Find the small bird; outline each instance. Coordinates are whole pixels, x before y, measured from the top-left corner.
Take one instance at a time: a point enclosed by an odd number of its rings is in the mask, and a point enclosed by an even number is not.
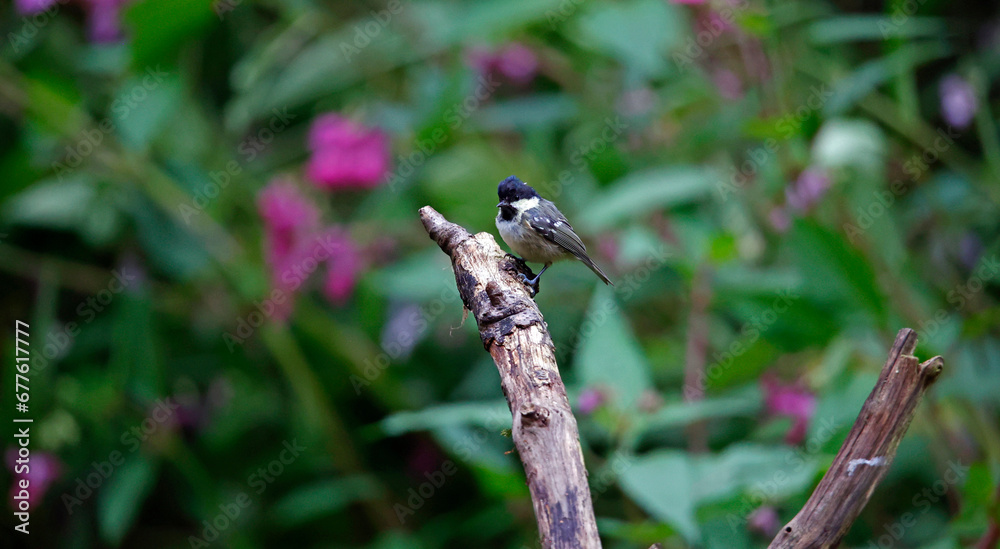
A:
[[[533,296],[538,290],[537,285],[540,277],[553,262],[574,257],[584,263],[608,285],[614,285],[606,275],[587,254],[585,246],[565,217],[551,201],[541,198],[535,190],[515,176],[509,176],[498,184],[499,212],[496,218],[496,225],[501,236],[514,253],[519,254],[524,261],[543,263],[543,268],[532,280],[521,274],[522,280],[533,288]]]

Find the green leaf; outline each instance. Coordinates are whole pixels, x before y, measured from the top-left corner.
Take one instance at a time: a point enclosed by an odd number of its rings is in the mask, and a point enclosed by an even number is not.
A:
[[[678,427],[682,427],[694,422],[707,419],[756,415],[761,410],[761,400],[759,392],[755,391],[743,391],[741,395],[712,398],[707,398],[692,402],[679,402],[664,406],[646,420],[644,427],[646,431]]]
[[[580,226],[588,231],[602,230],[627,220],[632,220],[654,211],[701,200],[710,195],[720,178],[715,177],[712,171],[701,168],[680,166],[680,167],[657,168],[635,172],[614,183],[606,192],[598,194],[588,203],[576,217]]]
[[[574,369],[583,387],[603,387],[611,389],[613,402],[625,410],[635,406],[642,392],[652,386],[648,366],[641,347],[626,320],[612,290],[606,286],[600,286],[595,293],[580,329],[582,340],[574,361]]]
[[[689,32],[682,14],[676,6],[659,0],[634,0],[632,1],[595,5],[586,13],[580,17],[579,32],[573,34],[584,47],[598,49],[622,61],[632,71],[634,78],[641,79],[661,75],[666,68],[668,52],[681,44],[682,38]]]
[[[620,475],[619,483],[626,494],[655,518],[666,522],[677,529],[689,542],[697,542],[701,537],[695,517],[695,506],[693,469],[689,459],[685,453],[676,451],[663,451],[640,458]]]
[[[136,193],[131,195],[133,199],[128,201],[128,206],[135,222],[137,236],[151,262],[165,272],[179,279],[188,279],[208,264],[208,253],[200,242],[185,228],[180,226],[176,219],[166,214],[145,197]]]
[[[720,454],[695,456],[676,450],[662,450],[636,458],[621,474],[620,485],[627,494],[655,518],[666,521],[678,529],[690,543],[698,543],[702,536],[694,514],[699,506],[748,491],[754,494],[765,493],[768,498],[779,499],[796,494],[810,485],[820,463],[815,457],[805,456],[791,448],[743,444],[738,444],[728,448]],[[756,501],[758,495],[743,497]]]
[[[563,0],[483,0],[465,5],[446,2],[432,4],[438,10],[438,16],[444,16],[443,20],[438,20],[440,30],[444,39],[450,44],[473,40],[482,41],[484,37],[498,37],[506,35],[526,26],[543,21],[562,5]]]
[[[175,52],[198,35],[205,32],[213,23],[218,24],[218,18],[209,5],[202,0],[145,0],[142,2],[130,3],[124,17],[135,66],[143,68],[155,63],[172,59]]]
[[[108,369],[109,374],[114,377],[117,385],[127,390],[130,395],[142,401],[152,402],[164,393],[160,361],[160,355],[155,328],[153,324],[153,305],[146,292],[137,290],[138,282],[131,282],[132,286],[126,291],[115,295],[115,318],[112,335],[111,360]],[[129,271],[122,273],[124,277],[138,275]]]
[[[899,38],[936,37],[944,36],[947,31],[945,21],[938,18],[909,16],[902,25],[893,22],[893,17],[877,15],[848,15],[850,16],[826,17],[808,25],[807,34],[812,43],[818,45],[828,45],[854,41],[876,41],[880,42],[892,37]]]
[[[86,220],[90,206],[97,194],[93,184],[85,174],[60,180],[52,179],[41,181],[8,200],[4,207],[4,216],[8,222],[54,229],[78,229]]]
[[[435,246],[426,248],[379,270],[372,275],[372,283],[385,295],[396,299],[417,302],[426,302],[437,299],[442,300],[445,296],[454,297],[450,304],[458,311],[462,305],[457,293],[454,275],[447,256]]]
[[[386,436],[396,436],[413,431],[432,430],[457,425],[474,425],[490,427],[500,424],[509,427],[511,420],[509,409],[506,403],[502,401],[492,402],[470,402],[440,405],[416,411],[400,412],[393,414],[381,421],[379,425]]]
[[[909,74],[923,64],[950,55],[952,50],[947,44],[936,42],[917,44],[898,50],[887,56],[861,64],[848,76],[838,81],[833,90],[833,94],[827,101],[823,108],[824,114],[828,117],[840,115],[852,108],[859,101],[885,83],[900,75]]]
[[[883,320],[885,311],[885,298],[876,283],[877,278],[865,258],[840,235],[810,220],[801,219],[796,221],[789,237],[790,244],[798,259],[798,264],[806,277],[804,285],[804,293],[834,301],[845,300],[849,301],[848,307],[870,311],[876,320]]]
[[[377,481],[365,476],[349,476],[311,484],[288,493],[271,507],[270,512],[277,523],[286,528],[291,528],[333,513],[342,509],[353,501],[371,499],[377,496],[379,488]]]
[[[501,101],[480,107],[474,119],[474,126],[478,129],[490,132],[520,130],[535,128],[546,128],[567,122],[578,116],[578,106],[574,98],[566,94],[549,94],[537,93],[529,96]]]
[[[150,68],[145,72],[139,74],[125,82],[111,105],[111,112],[108,118],[115,125],[116,131],[122,143],[136,150],[144,150],[149,147],[150,143],[176,116],[182,104],[182,89],[179,77],[174,73],[169,73],[158,68]]]
[[[154,487],[158,471],[158,465],[140,452],[126,455],[124,464],[119,467],[106,482],[99,495],[97,512],[99,529],[102,540],[114,546],[119,545],[138,515],[143,503]]]

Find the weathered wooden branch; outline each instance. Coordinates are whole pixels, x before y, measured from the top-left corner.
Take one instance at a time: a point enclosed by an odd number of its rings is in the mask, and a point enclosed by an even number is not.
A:
[[[523,464],[544,548],[601,548],[576,422],[555,360],[554,347],[541,314],[524,285],[517,277],[519,266],[513,257],[503,252],[490,233],[471,234],[462,227],[448,221],[430,206],[420,209],[420,217],[429,235],[451,259],[459,292],[465,307],[475,315],[484,347],[492,356],[500,374],[502,388],[513,416],[512,438]]]
[[[943,367],[943,360],[939,355],[921,363],[912,355],[917,343],[917,333],[905,327],[898,333],[875,387],[865,402],[857,419],[834,461],[803,508],[777,535],[770,545],[771,549],[795,549],[836,547],[869,500],[877,485],[881,482],[894,458],[899,444],[908,428],[924,392],[938,377]]]

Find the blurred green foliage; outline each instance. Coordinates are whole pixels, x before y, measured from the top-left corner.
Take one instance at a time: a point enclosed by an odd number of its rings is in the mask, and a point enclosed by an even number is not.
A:
[[[908,325],[920,333],[919,357],[945,356],[945,374],[922,403],[894,464],[842,546],[958,548],[975,544],[1000,522],[1000,242],[1000,135],[997,130],[1000,24],[995,4],[967,2],[706,2],[541,0],[317,2],[141,0],[120,7],[121,39],[98,43],[84,29],[99,1],[67,2],[31,16],[20,1],[3,7],[0,70],[0,280],[3,284],[3,410],[14,410],[14,320],[30,323],[32,452],[60,463],[32,508],[30,537],[14,533],[15,515],[4,513],[4,545],[42,547],[537,547],[537,532],[524,474],[509,436],[510,416],[473,321],[465,319],[447,258],[426,237],[415,212],[426,203],[473,231],[493,232],[497,182],[514,173],[558,203],[617,284],[606,288],[578,263],[557,264],[546,274],[539,297],[578,418],[601,533],[607,547],[761,547],[800,508],[834,456],[872,386],[896,331]],[[344,227],[366,260],[349,300],[331,303],[314,280],[301,289],[287,321],[268,313],[272,284],[258,194],[277,177],[292,181],[319,210],[324,223]],[[311,121],[329,111],[383,130],[391,142],[391,172],[372,189],[322,191],[303,177]],[[802,403],[798,417],[776,408],[771,381]],[[4,467],[4,487],[19,478]]]

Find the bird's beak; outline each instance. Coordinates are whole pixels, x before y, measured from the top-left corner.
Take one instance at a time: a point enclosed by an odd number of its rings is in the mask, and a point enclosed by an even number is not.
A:
[[[501,201],[495,206],[499,208],[500,207],[503,205],[507,204],[507,202],[505,201]]]

